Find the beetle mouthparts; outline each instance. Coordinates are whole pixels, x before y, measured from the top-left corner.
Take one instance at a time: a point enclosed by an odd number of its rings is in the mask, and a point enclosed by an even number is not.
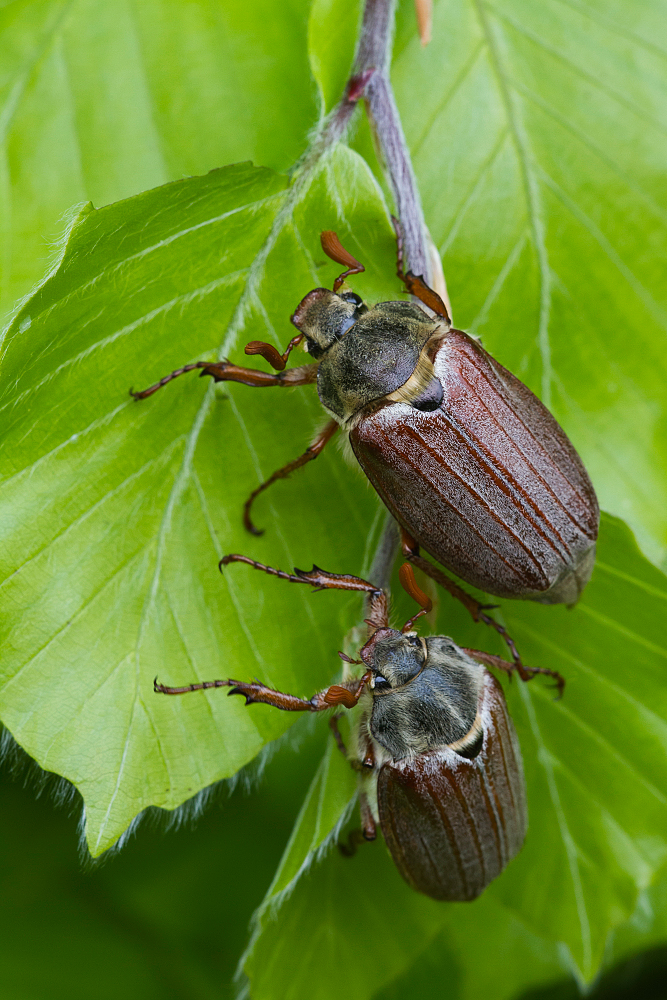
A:
[[[333,297],[333,293],[328,289],[320,287],[312,290],[303,298],[290,318],[293,325],[302,332],[304,332],[303,327],[307,322],[308,314],[315,303],[325,298],[329,299]]]
[[[396,630],[385,627],[377,629],[361,649],[359,654],[363,662],[370,667],[374,658],[374,648],[376,643],[381,641],[391,635],[396,635]]]

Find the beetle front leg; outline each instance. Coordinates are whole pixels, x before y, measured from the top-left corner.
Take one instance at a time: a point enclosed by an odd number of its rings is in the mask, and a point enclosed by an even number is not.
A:
[[[175,370],[150,387],[140,392],[129,390],[134,399],[142,400],[150,396],[162,387],[181,375],[194,370],[201,369],[201,376],[210,375],[215,382],[230,381],[241,383],[251,387],[290,386],[302,386],[316,382],[318,363],[309,364],[280,371],[274,374],[234,365],[226,361],[214,362],[200,361]]]
[[[310,699],[305,699],[269,688],[258,681],[244,682],[231,679],[224,679],[195,683],[181,687],[170,687],[159,683],[156,677],[154,681],[154,693],[174,695],[221,687],[230,687],[229,695],[239,694],[245,697],[247,705],[258,703],[267,704],[285,711],[302,711],[319,712],[338,705],[348,708],[355,707],[372,675],[369,669],[361,678],[339,685],[333,685],[316,694]]]
[[[301,456],[277,470],[270,477],[254,490],[244,504],[244,510],[243,519],[246,530],[257,536],[263,535],[263,530],[256,528],[250,517],[250,509],[257,496],[269,487],[273,483],[280,479],[287,478],[290,474],[316,458],[321,452],[337,430],[339,425],[336,420],[331,420]]]
[[[316,590],[335,589],[366,593],[368,601],[368,616],[367,621],[373,630],[388,626],[388,600],[386,594],[369,582],[352,575],[330,573],[315,566],[308,572],[297,569],[291,574],[259,562],[241,554],[229,554],[220,559],[219,568],[234,562],[240,562],[289,582],[311,584]]]
[[[522,662],[514,641],[505,628],[484,612],[487,607],[480,603],[450,579],[434,565],[419,555],[419,546],[415,541],[405,530],[401,528],[401,537],[402,551],[405,558],[420,569],[449,592],[451,596],[463,604],[476,622],[480,621],[496,630],[506,643],[518,672],[525,669]]]

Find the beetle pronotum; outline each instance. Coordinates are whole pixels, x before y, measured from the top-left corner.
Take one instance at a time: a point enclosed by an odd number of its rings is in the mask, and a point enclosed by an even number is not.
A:
[[[297,570],[291,575],[236,554],[223,557],[222,564],[241,561],[291,582],[308,583],[317,588],[363,591],[368,596],[369,636],[359,655],[365,671],[361,677],[333,685],[307,699],[270,689],[263,684],[226,679],[174,687],[153,683],[157,693],[178,694],[218,687],[230,687],[229,694],[243,694],[247,704],[264,703],[283,710],[316,712],[338,707],[361,708],[354,730],[353,745],[347,753],[334,724],[337,742],[359,774],[362,836],[372,841],[379,826],[399,872],[414,889],[439,900],[471,900],[480,894],[518,852],[524,840],[527,823],[523,770],[519,745],[501,687],[485,666],[495,666],[511,674],[514,667],[499,657],[477,650],[460,648],[445,636],[420,637],[412,628],[414,621],[431,609],[431,601],[417,586],[409,563],[400,568],[401,583],[422,607],[399,631],[389,627],[387,595],[369,582],[353,576],[332,574],[315,567],[308,573]],[[563,680],[551,670],[531,669],[530,677],[539,672]]]
[[[329,230],[320,236],[324,253],[347,269],[334,281],[333,291],[317,287],[305,296],[290,319],[299,331],[281,356],[273,346],[255,340],[245,347],[246,354],[261,354],[277,374],[239,367],[226,361],[189,363],[134,397],[141,400],[185,372],[197,369],[219,381],[237,381],[249,386],[303,386],[316,382],[319,399],[333,418],[302,456],[280,469],[253,491],[244,508],[244,524],[258,535],[249,515],[252,502],[267,486],[315,458],[341,426],[360,465],[402,530],[403,555],[461,600],[474,615],[504,633],[518,667],[521,663],[510,639],[474,599],[418,553],[420,547],[463,580],[493,595],[552,603],[574,603],[592,573],[599,519],[597,498],[583,464],[563,430],[536,396],[483,349],[480,343],[452,326],[444,302],[421,278],[404,271],[398,222],[398,277],[431,312],[412,302],[392,301],[369,307],[354,292],[339,291],[345,278],[365,270]],[[316,363],[287,369],[286,362],[293,347],[303,340]]]

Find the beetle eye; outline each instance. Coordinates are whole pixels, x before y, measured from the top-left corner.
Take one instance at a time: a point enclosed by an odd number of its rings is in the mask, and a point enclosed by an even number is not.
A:
[[[355,306],[354,317],[354,322],[367,312],[368,312],[368,308],[364,303],[360,296],[352,292],[342,294],[341,298],[346,301]]]
[[[375,674],[373,686],[374,690],[383,690],[391,688],[390,684],[385,677],[380,674]]]
[[[415,633],[408,633],[405,637],[410,645],[416,647],[421,647],[421,642],[418,635]]]

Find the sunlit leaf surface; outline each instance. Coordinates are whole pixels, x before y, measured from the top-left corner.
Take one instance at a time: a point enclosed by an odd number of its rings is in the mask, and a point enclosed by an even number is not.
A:
[[[382,296],[393,246],[384,208],[368,170],[356,155],[343,150],[326,163],[300,202],[283,176],[242,164],[168,186],[97,212],[85,209],[73,229],[60,267],[17,317],[5,340],[2,459],[4,640],[2,718],[17,740],[46,768],[65,775],[81,790],[86,803],[88,840],[94,854],[111,844],[140,810],[151,803],[171,808],[210,783],[234,772],[294,721],[293,715],[246,710],[241,699],[215,694],[174,699],[153,694],[153,676],[174,684],[229,675],[248,680],[257,674],[273,687],[306,692],[337,674],[340,637],[358,613],[358,602],[327,593],[315,609],[307,589],[266,581],[244,567],[232,567],[221,578],[216,563],[226,551],[243,551],[289,568],[312,560],[343,570],[363,568],[378,520],[378,503],[356,472],[342,464],[334,447],[298,479],[257,503],[256,519],[270,526],[265,539],[252,539],[241,528],[242,501],[265,475],[304,450],[322,414],[312,387],[288,393],[233,386],[222,391],[190,375],[142,403],[128,397],[129,386],[145,385],[194,358],[237,354],[249,339],[266,339],[281,347],[291,336],[287,319],[307,289],[333,279],[335,266],[319,250],[319,228],[336,228],[367,264],[366,295]],[[349,233],[347,191],[355,191],[355,236]],[[300,606],[306,618],[296,625],[293,612]]]
[[[0,6],[0,317],[43,276],[54,242],[62,233],[62,216],[76,203],[90,200],[98,207],[174,179],[246,159],[279,170],[287,169],[301,153],[317,109],[305,50],[309,0],[283,0],[278,18],[273,0],[242,2],[147,0],[18,0]]]

